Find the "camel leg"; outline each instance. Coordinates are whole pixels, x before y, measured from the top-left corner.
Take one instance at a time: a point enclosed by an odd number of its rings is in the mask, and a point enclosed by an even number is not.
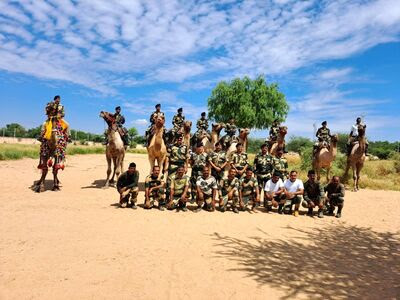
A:
[[[112,176],[110,180],[110,183],[114,183],[115,182],[114,179],[116,173],[117,167],[118,169],[117,158],[114,158],[112,159],[113,163],[113,172]]]
[[[37,183],[35,184],[34,191],[38,193],[43,192],[44,192],[44,182],[48,172],[48,168],[47,167],[43,169],[42,168],[42,173],[41,177]]]
[[[122,170],[121,165],[121,161],[122,161],[121,157],[118,157],[116,160],[115,173],[117,180]]]
[[[152,171],[155,164],[155,158],[151,158],[150,155],[148,158],[150,166],[150,175]]]
[[[107,176],[106,181],[104,185],[104,187],[108,187],[109,185],[109,180],[111,172],[111,157],[107,156],[106,156],[108,168],[107,169]]]
[[[55,191],[59,191],[60,189],[58,183],[58,179],[57,174],[58,176],[58,170],[53,167],[53,186],[52,190]]]
[[[357,164],[356,169],[356,178],[357,176],[356,183],[356,189],[359,190],[359,183],[360,175],[362,167],[362,165],[361,164]]]
[[[352,166],[353,178],[353,191],[356,192],[357,190],[357,179],[356,166]]]

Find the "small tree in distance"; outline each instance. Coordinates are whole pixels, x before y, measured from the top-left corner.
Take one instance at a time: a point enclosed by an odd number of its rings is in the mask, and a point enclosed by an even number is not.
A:
[[[279,119],[281,122],[285,120],[289,110],[289,106],[286,101],[285,96],[279,89],[277,84],[267,84],[263,75],[261,75],[253,80],[246,76],[243,78],[236,78],[229,82],[222,81],[217,84],[208,100],[209,117],[217,122],[228,122],[231,118],[235,119],[237,125],[242,128],[251,128],[264,129],[270,127],[272,123],[275,119]]]

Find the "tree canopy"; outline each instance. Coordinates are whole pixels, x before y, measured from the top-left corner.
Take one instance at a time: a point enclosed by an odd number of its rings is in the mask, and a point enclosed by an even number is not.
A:
[[[285,96],[279,89],[277,83],[267,84],[264,77],[260,75],[253,80],[246,76],[243,78],[236,78],[229,82],[223,81],[219,82],[213,90],[211,95],[208,100],[209,117],[217,122],[228,122],[231,118],[235,119],[237,125],[242,128],[251,128],[264,129],[269,127],[276,118],[281,122],[285,120],[289,110],[289,106],[286,101]]]

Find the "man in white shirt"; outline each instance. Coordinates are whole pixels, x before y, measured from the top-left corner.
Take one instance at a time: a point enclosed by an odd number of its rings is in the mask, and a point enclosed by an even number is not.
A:
[[[290,206],[290,211],[292,211],[292,206],[295,205],[295,209],[293,215],[297,217],[299,214],[299,207],[302,200],[302,197],[304,189],[303,182],[299,179],[297,179],[297,171],[293,170],[290,173],[289,177],[290,178],[285,180],[284,185],[284,191],[286,202],[286,206]]]
[[[351,152],[353,145],[353,143],[357,141],[358,139],[358,129],[361,125],[362,126],[366,129],[366,125],[363,123],[361,118],[359,116],[356,120],[356,124],[352,125],[348,140],[347,145],[346,143],[347,149],[347,155],[349,156]],[[369,156],[368,155],[368,147],[369,145],[367,140],[366,142],[365,155]]]
[[[282,213],[282,209],[285,201],[284,198],[284,186],[283,182],[281,178],[281,173],[277,171],[275,171],[272,176],[272,178],[267,181],[264,188],[264,206],[268,212],[272,211],[272,206],[274,207],[278,207],[278,213],[280,214]]]

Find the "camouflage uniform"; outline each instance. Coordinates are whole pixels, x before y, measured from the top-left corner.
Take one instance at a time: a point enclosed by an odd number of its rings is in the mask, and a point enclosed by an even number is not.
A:
[[[170,188],[174,190],[174,194],[172,199],[169,199],[168,208],[172,209],[178,206],[182,208],[187,206],[186,205],[186,200],[182,202],[181,198],[186,187],[189,187],[190,183],[190,178],[186,175],[185,174],[180,178],[177,177],[177,174],[173,174],[175,175],[169,176]]]
[[[269,133],[269,141],[270,145],[275,141],[276,141],[279,135],[280,127],[281,126],[277,123],[274,123],[271,127]]]
[[[188,149],[186,145],[182,144],[181,145],[175,144],[175,145],[168,149],[168,153],[167,155],[169,158],[169,167],[168,171],[169,175],[174,175],[179,166],[184,166],[187,160],[188,154]]]
[[[207,165],[208,157],[207,153],[203,152],[203,153],[198,154],[195,152],[193,152],[190,157],[191,165],[192,168],[190,181],[191,185],[191,192],[192,200],[195,200],[196,194],[196,183],[199,176],[202,176],[202,171],[203,167]]]
[[[146,130],[145,135],[147,139],[149,145],[150,140],[153,135],[153,125],[155,124],[155,120],[160,117],[165,119],[165,115],[164,113],[160,111],[161,112],[154,111],[151,115],[149,119],[150,123],[149,127]],[[166,131],[164,128],[164,134],[165,136]]]
[[[273,157],[272,159],[272,163],[274,168],[274,171],[279,171],[281,174],[281,178],[283,182],[288,176],[288,164],[286,159],[282,157],[281,158],[277,157]]]
[[[158,177],[154,177],[153,175],[148,175],[145,180],[145,188],[151,188],[162,185],[162,187],[158,189],[153,189],[151,193],[149,195],[149,199],[145,201],[145,208],[150,208],[154,206],[154,202],[157,201],[159,207],[163,205],[164,205],[165,199],[165,188],[164,190],[165,182],[164,177],[161,173]]]
[[[227,177],[226,177],[221,180],[219,184],[220,190],[220,199],[222,199],[222,208],[225,210],[229,199],[228,198],[228,193],[232,191],[233,189],[232,208],[237,208],[239,203],[239,188],[240,184],[239,179],[235,177],[231,180]]]
[[[197,121],[196,128],[197,126],[197,130],[195,134],[196,141],[198,140],[201,134],[203,134],[203,132],[207,132],[205,133],[210,134],[210,133],[208,129],[209,126],[208,121],[206,118],[201,118]]]
[[[138,191],[139,193],[138,183],[139,177],[139,173],[140,172],[136,171],[132,174],[129,174],[128,171],[127,171],[120,175],[117,181],[117,189],[120,194],[120,204],[127,203],[128,206],[130,199],[131,203],[131,204],[135,205],[137,201]]]
[[[174,137],[175,136],[176,136],[179,131],[180,131],[184,124],[185,118],[185,116],[183,114],[179,113],[175,115],[174,116],[172,122],[173,127],[171,131],[172,131]]]
[[[227,161],[226,154],[227,153],[221,150],[222,151],[217,152],[213,152],[208,155],[208,159],[209,163],[211,161],[215,166],[220,167]],[[217,170],[213,168],[211,168],[211,173],[213,177],[215,177],[218,182],[223,178],[224,174],[224,169],[220,170],[222,171],[217,172]]]
[[[248,161],[248,157],[247,153],[244,152],[240,153],[234,152],[232,155],[232,163],[235,167],[238,170],[242,170],[249,164]],[[244,172],[241,176],[237,174],[237,177],[241,177],[245,175],[245,173]]]
[[[235,135],[237,131],[237,126],[234,124],[228,123],[225,125],[225,129],[226,135],[222,138],[225,149],[233,142],[237,140],[236,136]]]
[[[268,154],[263,155],[260,151],[256,156],[255,155],[253,166],[255,169],[254,168],[254,172],[258,181],[259,188],[262,189],[265,185],[266,182],[271,178],[274,167],[273,164],[273,157]]]
[[[316,182],[312,183],[308,180],[304,183],[304,192],[303,197],[304,199],[308,204],[311,200],[314,204],[318,205],[324,198],[324,190],[322,186],[319,182],[315,181]]]
[[[198,207],[202,207],[204,203],[205,202],[207,206],[207,209],[210,209],[212,204],[213,198],[213,191],[218,189],[217,181],[214,177],[210,175],[208,178],[204,179],[203,176],[199,176],[196,181],[196,187],[199,187],[203,194],[203,200],[198,199],[197,203]]]
[[[326,143],[329,148],[331,139],[330,129],[326,127],[321,127],[317,130],[316,135],[316,136],[318,140],[315,142],[313,150],[313,154],[315,155],[318,149],[321,148],[322,143]]]
[[[242,205],[246,208],[250,201],[252,201],[253,207],[256,206],[256,200],[257,202],[256,195],[256,189],[258,189],[258,182],[256,178],[252,177],[248,179],[249,178],[245,177],[241,179],[240,180],[239,184],[240,183],[241,196]]]

